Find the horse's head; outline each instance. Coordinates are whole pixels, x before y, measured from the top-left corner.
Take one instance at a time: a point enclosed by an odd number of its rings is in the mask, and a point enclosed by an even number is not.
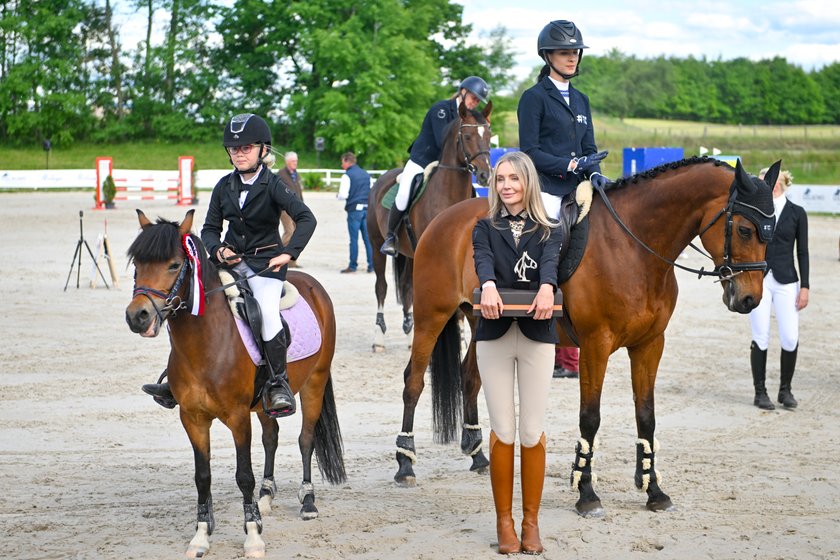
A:
[[[775,162],[766,175],[764,181],[750,175],[745,171],[739,159],[736,165],[735,176],[729,190],[729,196],[726,206],[718,212],[701,234],[704,246],[711,252],[724,291],[722,300],[729,310],[741,313],[748,313],[758,305],[762,297],[763,273],[766,268],[765,256],[767,244],[772,238],[775,220],[772,191],[781,167],[781,161]],[[719,227],[712,228],[715,222],[722,222]]]
[[[135,265],[135,281],[132,300],[126,309],[126,321],[132,331],[146,337],[156,337],[164,321],[184,305],[184,298],[181,294],[188,290],[190,265],[182,241],[192,228],[194,210],[188,211],[181,225],[160,218],[154,225],[141,210],[137,210],[141,231],[127,251],[128,257]]]
[[[459,104],[459,119],[454,120],[450,129],[450,137],[446,144],[457,146],[453,162],[473,174],[480,185],[487,186],[491,174],[490,157],[490,139],[492,135],[489,118],[492,111],[492,101],[489,101],[482,112],[467,109],[464,103]],[[441,161],[446,156],[442,154]]]

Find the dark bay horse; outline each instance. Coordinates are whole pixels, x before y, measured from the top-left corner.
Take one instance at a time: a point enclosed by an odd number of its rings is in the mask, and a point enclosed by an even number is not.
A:
[[[257,369],[240,337],[234,318],[214,265],[206,257],[205,250],[198,237],[190,233],[194,211],[190,210],[181,224],[160,219],[154,225],[138,210],[141,232],[129,248],[128,255],[135,265],[135,283],[133,299],[126,309],[126,320],[132,331],[147,337],[157,336],[164,322],[168,320],[171,349],[168,364],[168,376],[172,391],[180,406],[180,418],[193,447],[198,498],[196,533],[187,550],[187,557],[202,557],[209,549],[209,536],[215,528],[210,487],[210,425],[215,418],[221,420],[232,432],[237,453],[236,480],[243,497],[246,538],[245,553],[247,557],[262,557],[265,552],[260,511],[270,511],[271,498],[275,495],[274,462],[278,441],[278,422],[264,414],[259,404],[253,408]],[[289,272],[287,280],[295,286],[314,312],[322,338],[322,345],[315,355],[287,364],[291,389],[300,395],[302,426],[298,440],[303,464],[303,477],[298,496],[302,504],[301,517],[307,520],[318,516],[311,479],[311,458],[314,450],[322,473],[329,482],[336,484],[346,480],[341,436],[337,417],[330,369],[334,352],[336,328],[332,302],[323,287],[313,278],[300,272]],[[193,267],[182,245],[188,236],[198,248],[201,279],[207,294],[203,316],[192,316],[182,303],[188,300]],[[256,411],[262,428],[262,440],[266,456],[259,505],[254,500],[255,481],[251,459],[251,410]]]
[[[394,271],[398,302],[402,302],[404,315],[403,330],[405,334],[410,334],[413,324],[412,309],[413,297],[411,287],[411,259],[415,245],[411,238],[419,239],[429,222],[443,210],[455,203],[473,197],[472,175],[474,174],[480,185],[486,186],[491,171],[489,155],[491,133],[489,119],[492,109],[492,102],[488,102],[483,111],[468,110],[463,103],[459,105],[458,115],[446,128],[439,164],[432,173],[422,198],[413,206],[408,214],[412,231],[410,235],[402,225],[398,232],[398,246],[399,254],[394,261]],[[387,192],[395,183],[402,170],[398,168],[390,170],[378,178],[370,192],[367,225],[370,240],[374,249],[374,271],[376,275],[375,291],[378,303],[373,348],[375,352],[384,351],[384,335],[386,328],[383,310],[387,289],[387,282],[385,278],[386,256],[379,251],[388,228],[388,211],[381,203]]]
[[[772,233],[772,188],[781,163],[777,162],[768,173],[769,186],[745,173],[739,162],[736,169],[715,160],[695,158],[662,166],[618,183],[606,195],[626,229],[615,219],[602,199],[595,197],[589,215],[589,237],[579,267],[562,285],[565,312],[570,317],[578,344],[559,326],[562,346],[580,346],[580,432],[571,479],[580,496],[575,508],[582,515],[600,516],[604,512],[593,488],[591,461],[600,420],[600,401],[608,358],[619,348],[627,348],[630,359],[637,430],[636,486],[647,492],[649,510],[670,509],[672,500],[660,489],[655,464],[654,384],[664,345],[664,333],[676,304],[678,290],[673,262],[698,234],[716,269],[704,273],[718,277],[723,289],[723,302],[728,310],[746,314],[760,302],[768,227]],[[415,252],[414,275],[416,321],[410,360],[404,372],[405,379],[403,424],[398,439],[398,482],[413,484],[415,451],[412,434],[415,407],[424,385],[424,373],[431,360],[432,377],[462,378],[474,405],[480,383],[475,357],[475,341],[471,342],[463,366],[454,344],[458,336],[455,318],[459,309],[469,318],[474,333],[476,320],[471,313],[471,296],[478,284],[473,261],[472,231],[476,222],[487,215],[488,205],[484,198],[461,202],[440,214],[427,228]],[[450,427],[457,410],[440,412],[439,426]],[[435,398],[451,404],[455,399]]]

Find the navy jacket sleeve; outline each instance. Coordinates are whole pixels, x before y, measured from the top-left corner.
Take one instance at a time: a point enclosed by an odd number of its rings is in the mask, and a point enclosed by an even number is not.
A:
[[[473,260],[475,263],[475,271],[478,278],[478,285],[481,286],[489,280],[496,281],[495,260],[493,256],[493,251],[490,247],[490,230],[491,226],[487,218],[478,221],[473,229]]]
[[[808,237],[808,231],[807,214],[803,208],[798,207],[798,214],[796,238],[796,247],[797,259],[799,267],[800,287],[809,289],[809,260]]]

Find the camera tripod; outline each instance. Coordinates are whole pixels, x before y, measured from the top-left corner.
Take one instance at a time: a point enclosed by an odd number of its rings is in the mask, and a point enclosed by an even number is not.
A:
[[[80,233],[80,237],[77,243],[70,269],[64,289],[66,292],[74,265],[77,265],[77,289],[79,288],[80,282],[80,274],[82,255],[82,246],[84,245],[92,259],[97,270],[104,283],[106,288],[110,289],[110,288],[88,243],[84,238],[83,231],[83,211],[79,210]]]

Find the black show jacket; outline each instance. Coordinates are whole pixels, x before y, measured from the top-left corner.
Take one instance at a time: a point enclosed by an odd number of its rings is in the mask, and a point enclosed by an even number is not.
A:
[[[801,288],[809,288],[809,260],[807,215],[804,208],[787,200],[776,225],[771,242],[767,245],[766,258],[768,272],[772,270],[774,278],[781,284],[789,284],[801,279]],[[796,252],[799,268],[799,277],[794,266],[794,244],[796,248]]]

